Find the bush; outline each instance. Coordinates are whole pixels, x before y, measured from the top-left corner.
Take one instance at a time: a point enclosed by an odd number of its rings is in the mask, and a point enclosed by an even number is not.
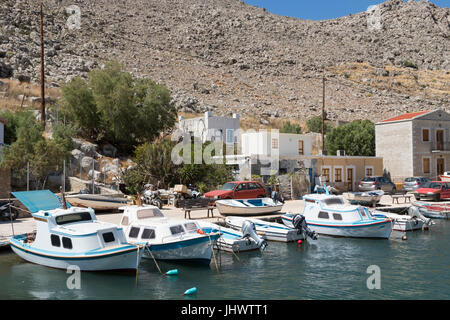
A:
[[[345,150],[347,156],[375,156],[375,125],[369,120],[356,120],[347,124],[335,128],[326,136],[325,143],[325,148],[330,155],[336,155],[338,150]]]
[[[402,63],[403,66],[406,67],[417,69],[418,69],[418,68],[417,64],[409,60],[404,60]]]
[[[307,127],[309,131],[310,132],[321,133],[322,131],[322,117],[320,116],[315,116],[317,117],[313,117],[307,120]],[[328,134],[333,128],[333,127],[329,122],[325,121],[325,127],[324,134]]]
[[[301,134],[302,132],[302,130],[300,126],[296,124],[291,124],[290,120],[289,122],[288,120],[287,123],[286,121],[281,129],[280,128],[280,133],[286,133]]]

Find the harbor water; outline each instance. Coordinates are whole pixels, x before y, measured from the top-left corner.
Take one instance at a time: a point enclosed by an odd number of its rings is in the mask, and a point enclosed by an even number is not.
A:
[[[143,259],[138,271],[137,280],[135,274],[108,273],[81,273],[79,288],[68,289],[71,273],[25,262],[11,251],[0,252],[0,299],[162,299],[166,300],[175,299],[253,299],[295,300],[300,299],[450,299],[450,221],[434,220],[436,224],[427,231],[407,232],[407,240],[402,240],[403,233],[394,231],[388,240],[337,238],[322,236],[316,241],[311,240],[302,244],[270,242],[265,252],[246,252],[235,255],[216,251],[215,256],[219,268],[218,272],[213,259],[209,266],[179,263],[157,262],[163,271],[178,269],[178,276],[162,276],[152,259]],[[368,289],[369,278],[374,275],[370,266],[379,267],[380,288]],[[183,292],[192,287],[199,289],[193,296],[182,296]]]

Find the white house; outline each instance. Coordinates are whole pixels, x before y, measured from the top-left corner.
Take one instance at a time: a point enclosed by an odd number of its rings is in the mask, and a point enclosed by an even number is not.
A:
[[[239,143],[240,115],[234,113],[232,117],[214,116],[209,111],[204,113],[204,117],[190,118],[187,119],[182,116],[179,117],[178,127],[183,133],[188,134],[188,132],[191,136],[200,137],[203,143],[207,141],[222,141],[226,143]]]

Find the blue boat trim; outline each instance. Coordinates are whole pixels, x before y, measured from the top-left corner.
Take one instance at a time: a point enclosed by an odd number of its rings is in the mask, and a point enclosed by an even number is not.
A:
[[[159,251],[170,250],[187,247],[190,246],[205,242],[207,242],[215,240],[220,237],[220,234],[213,234],[215,235],[200,237],[180,241],[164,244],[149,244],[149,247],[150,251]]]

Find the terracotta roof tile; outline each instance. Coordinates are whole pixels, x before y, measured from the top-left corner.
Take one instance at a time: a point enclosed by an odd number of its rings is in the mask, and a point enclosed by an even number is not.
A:
[[[395,117],[380,121],[383,122],[389,122],[405,120],[409,120],[421,115],[431,112],[433,110],[427,110],[425,111],[415,112],[403,114]]]

